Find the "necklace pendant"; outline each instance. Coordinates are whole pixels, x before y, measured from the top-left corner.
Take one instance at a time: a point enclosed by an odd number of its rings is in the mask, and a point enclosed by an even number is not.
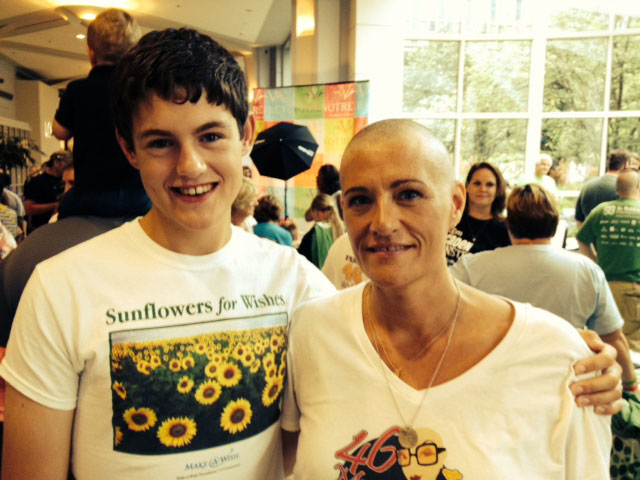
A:
[[[410,426],[405,427],[400,429],[398,433],[398,438],[400,445],[404,448],[409,449],[414,447],[418,442],[418,435],[416,431]]]

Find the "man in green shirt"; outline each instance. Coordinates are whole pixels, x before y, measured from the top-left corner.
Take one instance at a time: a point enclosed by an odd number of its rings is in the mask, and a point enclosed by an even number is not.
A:
[[[620,199],[600,204],[590,213],[577,235],[580,251],[598,263],[604,272],[620,312],[625,322],[623,329],[632,349],[640,352],[640,174],[637,170],[625,169],[617,176],[616,189]]]

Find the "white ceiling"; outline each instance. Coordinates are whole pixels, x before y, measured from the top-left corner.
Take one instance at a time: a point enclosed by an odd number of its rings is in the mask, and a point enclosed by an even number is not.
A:
[[[86,21],[79,20],[83,13],[97,13],[104,7],[117,7],[125,9],[135,17],[144,33],[156,29],[187,26],[208,34],[236,53],[249,53],[254,47],[277,45],[284,43],[289,35],[291,20],[291,0],[80,0],[76,1],[52,0],[0,0],[0,55],[17,65],[22,76],[41,79],[48,83],[53,84],[87,75],[90,68],[86,51],[86,40],[74,38],[76,34],[86,33]]]

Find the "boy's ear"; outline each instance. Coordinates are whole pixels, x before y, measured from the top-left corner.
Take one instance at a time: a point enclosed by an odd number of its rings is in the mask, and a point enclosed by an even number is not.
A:
[[[255,128],[256,130],[255,117],[250,113],[244,126],[244,136],[242,140],[243,144],[242,150],[243,156],[249,155],[251,151],[255,138]]]
[[[135,151],[131,149],[125,139],[120,135],[118,130],[116,128],[115,132],[117,140],[125,156],[129,162],[134,168],[139,169],[138,164],[136,158]]]

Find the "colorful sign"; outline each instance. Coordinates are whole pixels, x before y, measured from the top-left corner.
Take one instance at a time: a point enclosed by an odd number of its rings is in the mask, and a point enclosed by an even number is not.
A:
[[[317,172],[323,164],[330,163],[339,167],[341,157],[347,144],[354,135],[367,124],[369,93],[369,81],[354,82],[275,88],[259,88],[254,90],[253,112],[256,119],[257,133],[280,122],[287,122],[307,126],[316,140],[319,146],[311,168],[287,182],[287,213],[289,217],[302,218],[315,193]],[[278,196],[284,202],[284,181],[262,177],[259,184]]]

